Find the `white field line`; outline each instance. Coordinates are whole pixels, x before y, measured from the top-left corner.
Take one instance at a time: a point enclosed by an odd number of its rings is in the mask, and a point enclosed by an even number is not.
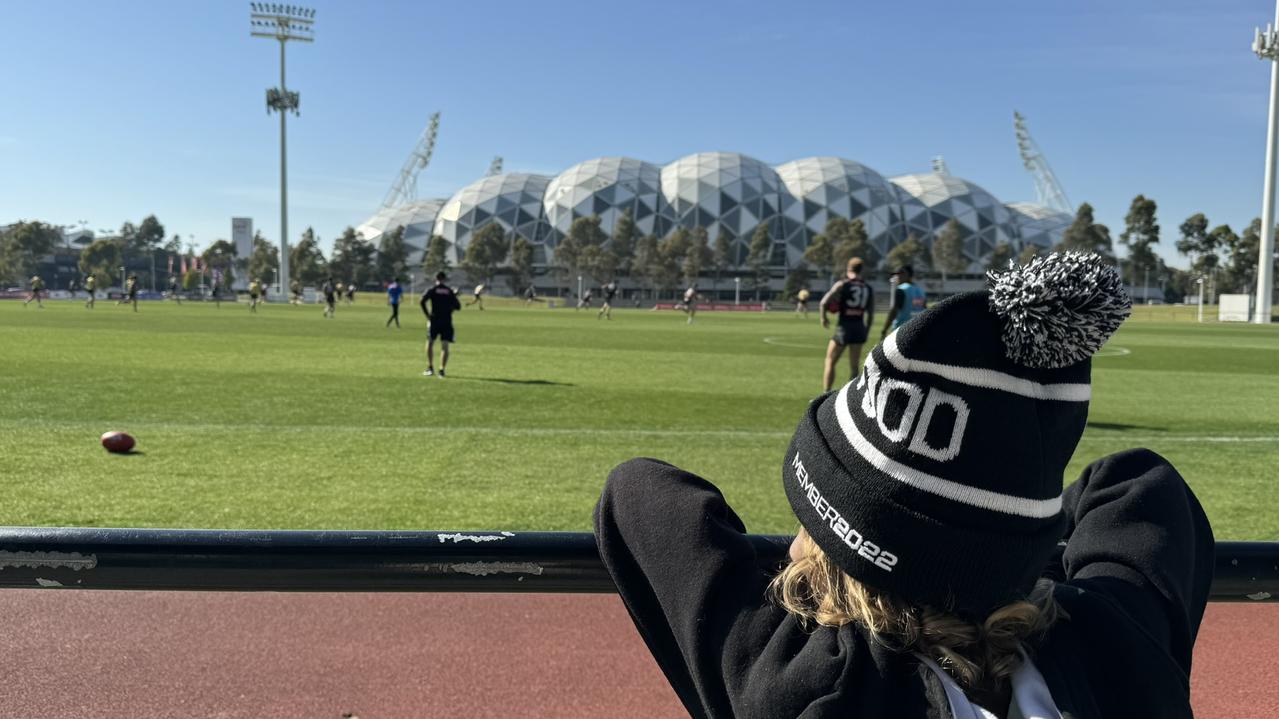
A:
[[[423,434],[492,434],[535,437],[544,436],[655,437],[695,437],[737,439],[778,439],[792,437],[792,432],[755,430],[647,429],[583,427],[579,428],[477,426],[381,426],[236,424],[163,422],[127,423],[9,419],[0,418],[0,427],[24,428],[43,427],[68,428],[91,428],[96,431],[108,425],[132,432],[143,429],[162,431],[235,432],[272,432],[296,434],[323,433],[361,434],[365,433],[418,435]],[[1155,443],[1279,443],[1279,435],[1164,435],[1152,434],[1132,435],[1111,430],[1085,432],[1083,441],[1121,441],[1132,444]]]

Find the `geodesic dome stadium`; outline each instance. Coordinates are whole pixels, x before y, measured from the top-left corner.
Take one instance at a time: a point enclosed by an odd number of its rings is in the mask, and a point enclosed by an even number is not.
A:
[[[607,157],[588,160],[573,166],[550,181],[543,200],[545,218],[550,231],[547,243],[552,247],[567,234],[574,220],[583,217],[599,216],[603,232],[611,236],[618,218],[629,209],[639,235],[665,236],[673,225],[673,215],[660,194],[661,168],[657,165],[626,157]]]
[[[902,209],[905,233],[916,235],[925,246],[931,248],[933,239],[951,219],[957,220],[964,240],[964,255],[975,268],[984,268],[986,259],[997,244],[1005,241],[1015,248],[1019,246],[1017,231],[1011,212],[999,200],[975,183],[951,175],[933,172],[906,175],[890,178],[890,182],[897,187]]]
[[[1022,246],[1033,245],[1046,249],[1050,249],[1061,243],[1065,230],[1074,222],[1074,217],[1068,213],[1033,203],[1025,202],[1016,202],[1005,205],[1010,211],[1017,227]]]
[[[894,186],[879,173],[855,161],[834,157],[811,157],[782,164],[775,168],[786,189],[798,202],[802,223],[802,248],[806,248],[815,236],[824,232],[827,223],[833,218],[860,219],[866,228],[870,243],[881,257],[895,244],[900,241],[901,209]]]
[[[441,209],[436,219],[434,233],[443,236],[450,244],[450,262],[456,262],[464,254],[473,232],[492,222],[498,222],[508,232],[524,238],[535,245],[535,262],[546,262],[545,251],[540,247],[550,234],[543,212],[543,199],[551,177],[524,173],[510,173],[485,177],[459,190]]]
[[[409,263],[416,263],[420,261],[432,233],[437,216],[448,200],[442,198],[418,200],[397,207],[383,208],[359,225],[355,230],[377,247],[383,234],[394,231],[399,226],[405,226],[404,238],[409,250]]]
[[[724,232],[734,239],[734,256],[744,256],[753,233],[760,224],[767,223],[773,228],[775,244],[798,232],[798,219],[784,226],[779,220],[783,206],[783,197],[791,199],[774,169],[761,161],[738,153],[710,152],[685,156],[663,167],[661,171],[662,196],[671,209],[677,224],[689,229],[705,227],[712,241]]]

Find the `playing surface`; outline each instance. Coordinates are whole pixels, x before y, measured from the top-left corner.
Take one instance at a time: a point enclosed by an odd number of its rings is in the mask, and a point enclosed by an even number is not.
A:
[[[789,313],[702,313],[690,327],[681,313],[617,310],[612,321],[596,320],[594,311],[493,306],[482,313],[470,307],[456,317],[457,339],[447,379],[422,377],[424,320],[413,303],[403,305],[403,330],[384,329],[385,307],[340,305],[336,320],[323,319],[319,306],[270,306],[251,316],[245,304],[142,304],[137,314],[102,300],[92,312],[79,302],[47,301],[45,310],[0,301],[0,524],[260,528],[473,528],[586,530],[603,480],[611,466],[636,455],[656,456],[702,474],[719,484],[754,532],[790,532],[795,528],[778,480],[783,453],[798,416],[820,388],[821,363],[828,332]],[[1170,458],[1197,491],[1221,539],[1279,539],[1279,500],[1272,469],[1279,465],[1279,372],[1279,328],[1152,319],[1143,307],[1096,359],[1090,425],[1066,477],[1070,482],[1088,460],[1130,446],[1148,446]],[[109,456],[97,443],[101,432],[125,430],[139,438],[139,455]]]

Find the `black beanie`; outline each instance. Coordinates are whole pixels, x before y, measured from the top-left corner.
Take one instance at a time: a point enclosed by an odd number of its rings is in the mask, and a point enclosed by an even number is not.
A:
[[[954,295],[909,321],[872,350],[860,375],[840,390],[815,399],[802,417],[783,464],[783,484],[794,512],[811,537],[843,571],[865,584],[916,605],[927,605],[975,619],[1029,593],[1066,526],[1062,503],[1063,472],[1085,428],[1090,395],[1090,358],[1129,314],[1131,303],[1117,274],[1094,254],[1056,253],[1002,273],[989,273],[990,290]]]

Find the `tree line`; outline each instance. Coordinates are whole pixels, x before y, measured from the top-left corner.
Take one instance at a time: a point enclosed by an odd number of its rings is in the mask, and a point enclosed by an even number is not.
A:
[[[514,294],[531,285],[540,270],[571,290],[579,276],[593,286],[627,276],[653,295],[709,278],[714,289],[730,272],[758,295],[766,292],[774,268],[785,264],[785,248],[775,242],[769,224],[761,224],[741,249],[722,231],[712,241],[705,227],[679,227],[664,238],[640,233],[628,209],[617,218],[611,234],[604,232],[599,216],[577,218],[539,268],[534,245],[494,221],[477,229],[457,263],[472,281],[490,283],[501,274]],[[1118,241],[1127,252],[1117,259],[1110,229],[1095,220],[1093,206],[1083,202],[1055,249],[1094,252],[1119,266],[1129,286],[1158,288],[1172,302],[1194,293],[1201,277],[1214,292],[1250,293],[1254,288],[1262,222],[1257,217],[1238,234],[1227,223],[1213,226],[1202,212],[1194,214],[1181,223],[1175,249],[1190,261],[1187,269],[1169,267],[1153,248],[1162,239],[1155,201],[1140,194],[1132,200]],[[184,275],[179,261],[172,269],[184,288],[192,291],[216,269],[228,285],[242,272],[245,278],[272,282],[279,267],[279,247],[256,232],[249,257],[240,258],[233,243],[221,238],[198,254],[176,234],[169,235],[154,214],[137,223],[125,222],[113,236],[100,237],[80,250],[77,265],[82,275],[94,274],[102,284],[123,283],[121,274],[167,275],[169,257],[191,257]],[[789,297],[814,280],[826,284],[838,277],[849,257],[862,257],[869,271],[908,264],[943,278],[971,270],[962,248],[966,232],[953,218],[940,229],[929,248],[916,234],[909,235],[881,257],[871,244],[862,220],[834,218],[810,242],[799,263],[787,269],[783,293]],[[410,266],[403,225],[381,235],[376,244],[348,226],[335,241],[327,259],[313,228],[308,227],[289,249],[293,278],[304,285],[318,285],[330,278],[362,287],[377,286],[420,269],[426,277],[450,269],[450,242],[438,235],[430,236],[420,266]],[[62,235],[55,225],[33,221],[15,223],[0,234],[0,278],[21,282],[35,273],[42,259],[60,249]],[[997,244],[986,261],[987,269],[1003,269],[1013,260],[1023,264],[1045,250],[1028,244],[1018,253],[1008,241]]]

